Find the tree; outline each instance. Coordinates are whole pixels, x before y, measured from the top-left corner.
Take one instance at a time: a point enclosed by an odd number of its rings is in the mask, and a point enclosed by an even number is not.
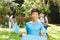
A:
[[[60,22],[59,18],[60,20],[59,15],[59,6],[57,1],[54,1],[50,0],[50,8],[51,12],[50,16],[53,20],[51,21],[54,23],[59,23]],[[57,20],[58,20],[58,21],[57,22]]]
[[[18,3],[20,6],[24,3],[24,0],[16,0],[12,2]]]

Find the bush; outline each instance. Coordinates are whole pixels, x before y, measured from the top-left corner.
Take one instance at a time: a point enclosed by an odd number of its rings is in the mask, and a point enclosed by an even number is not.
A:
[[[47,14],[45,15],[49,15],[51,12],[49,8],[47,7],[42,7],[37,9],[41,12],[39,13],[43,12]]]

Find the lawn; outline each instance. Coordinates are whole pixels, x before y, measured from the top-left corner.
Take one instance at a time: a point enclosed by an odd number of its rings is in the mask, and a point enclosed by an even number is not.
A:
[[[21,40],[21,37],[19,37],[19,34],[11,33],[6,32],[8,31],[0,31],[0,40]]]
[[[48,33],[50,36],[50,40],[60,40],[60,23],[59,25],[55,24],[50,24],[50,27],[48,29]]]
[[[48,30],[49,38],[51,40],[60,40],[60,26],[56,25],[52,25],[51,23],[49,28],[48,26]],[[21,40],[21,36],[20,38],[19,34],[16,34],[12,32],[13,33],[7,33],[9,32],[5,30],[1,30],[3,31],[0,31],[0,40]]]

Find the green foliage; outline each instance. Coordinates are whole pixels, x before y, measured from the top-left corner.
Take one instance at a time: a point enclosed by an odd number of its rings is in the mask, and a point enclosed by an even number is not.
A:
[[[40,2],[37,0],[37,2],[34,2],[33,0],[25,0],[24,4],[22,4],[22,6],[25,11],[24,12],[26,17],[29,17],[31,9],[36,8],[34,6],[38,6],[39,4],[38,3]],[[38,3],[37,2],[38,2]]]
[[[42,7],[37,9],[41,12],[39,13],[43,12],[47,15],[49,15],[51,12],[49,8],[47,7]]]
[[[14,33],[13,32],[9,33],[5,30],[1,31],[0,32],[0,40],[21,40],[21,36],[20,38],[19,35]]]
[[[20,14],[20,15],[25,11],[23,7],[18,7],[16,11],[16,13]]]
[[[12,11],[8,8],[3,6],[0,6],[0,15],[6,15],[10,13]],[[8,11],[7,12],[7,10],[8,10]]]
[[[19,27],[21,28],[25,28],[25,23],[24,22],[20,24]]]
[[[24,3],[24,0],[16,0],[12,2],[18,3],[20,6]]]
[[[2,13],[4,9],[4,7],[2,6],[0,6],[0,13]]]
[[[42,4],[45,5],[42,3],[42,1],[38,0],[37,1],[36,0],[16,0],[12,2],[7,2],[3,0],[0,0],[0,16],[2,16],[2,15],[4,16],[11,13],[11,12],[16,11],[17,14],[19,15],[20,14],[20,16],[26,16],[26,17],[29,17],[30,13],[33,8],[37,8],[40,12],[43,12],[44,11],[48,16],[51,16],[53,14],[53,15],[56,15],[57,14],[57,16],[56,17],[58,17],[58,20],[60,18],[60,15],[55,12],[59,12],[58,8],[59,9],[59,6],[58,7],[56,6],[58,4],[59,5],[60,2],[59,0],[53,0],[53,3],[50,3],[48,8],[48,6],[42,6]],[[57,3],[54,3],[54,2],[57,2]],[[51,7],[49,8],[49,7]],[[54,5],[53,4],[54,4]],[[54,13],[54,14],[53,13]],[[56,14],[55,13],[56,13]],[[19,20],[19,19],[18,19]],[[55,19],[54,19],[55,20]]]

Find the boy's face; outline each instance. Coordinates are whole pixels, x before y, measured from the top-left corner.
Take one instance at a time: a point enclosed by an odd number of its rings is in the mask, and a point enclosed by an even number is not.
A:
[[[39,12],[32,12],[31,17],[33,18],[31,19],[37,20],[39,16],[38,13]]]

